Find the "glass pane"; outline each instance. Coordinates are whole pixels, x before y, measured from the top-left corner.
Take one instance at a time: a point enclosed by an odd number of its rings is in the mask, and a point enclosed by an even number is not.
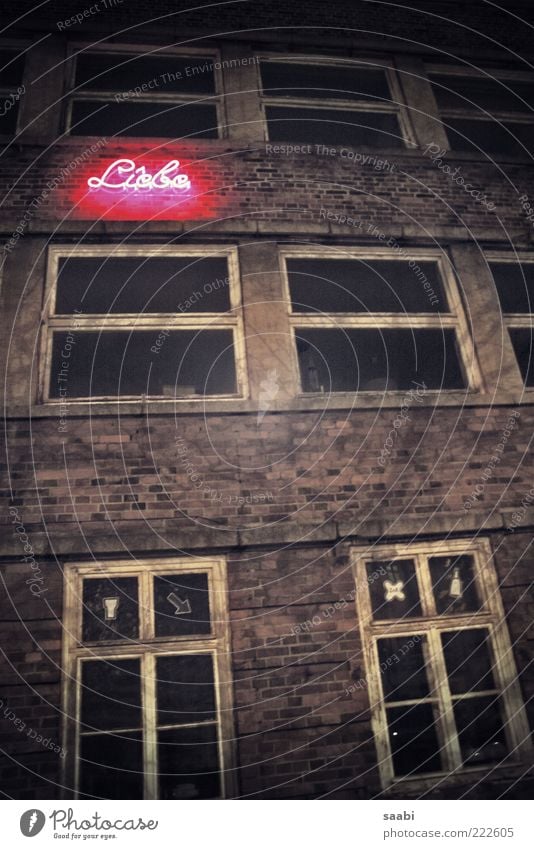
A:
[[[18,50],[0,49],[0,85],[3,87],[16,89],[22,84],[25,59],[25,55]],[[3,95],[0,99],[3,100]]]
[[[157,637],[172,636],[182,636],[200,634],[209,634],[211,630],[209,599],[208,577],[206,573],[155,576],[154,581],[155,630]]]
[[[478,596],[474,571],[473,558],[468,555],[461,555],[457,557],[429,557],[429,564],[437,613],[442,614],[453,614],[479,610],[481,606]]]
[[[375,391],[415,389],[417,383],[429,389],[462,389],[465,385],[456,346],[455,330],[421,329],[316,329],[298,328],[296,332],[302,388],[304,392]]]
[[[266,106],[266,113],[270,140],[276,142],[290,142],[379,147],[384,148],[397,148],[404,147],[404,142],[396,114],[337,109],[319,109],[311,107],[284,107]]]
[[[446,130],[452,150],[502,155],[519,156],[526,157],[532,155],[534,148],[534,124],[506,122],[504,126],[492,121],[481,121],[466,119],[449,118],[447,122]]]
[[[18,101],[14,101],[7,96],[0,94],[0,134],[13,135],[16,131],[19,103]],[[1,111],[5,109],[8,110],[4,113]]]
[[[387,710],[390,742],[395,775],[404,775],[438,771],[442,769],[440,750],[436,728],[435,708],[430,704],[423,704],[414,706],[391,708]]]
[[[142,733],[138,732],[118,735],[102,734],[81,737],[80,770],[80,789],[82,798],[92,796],[103,799],[142,799],[144,794],[143,783],[143,756]]]
[[[114,659],[82,662],[81,701],[81,724],[87,726],[86,730],[106,730],[136,728],[141,727],[141,702],[140,659]]]
[[[212,58],[208,56],[183,56],[165,55],[154,52],[148,55],[109,53],[84,53],[76,58],[76,86],[93,91],[114,91],[138,95],[137,88],[141,88],[140,94],[173,93],[211,93],[215,91],[215,84]]]
[[[526,386],[534,386],[534,363],[532,329],[526,328],[522,329],[513,329],[509,331],[512,343],[518,363],[520,369]]]
[[[495,282],[503,313],[534,313],[534,263],[500,262],[491,262],[490,266]]]
[[[410,700],[428,696],[430,692],[427,676],[423,646],[426,642],[426,637],[419,635],[392,638],[382,638],[377,641],[381,675],[385,701],[390,702]]]
[[[82,638],[83,642],[92,641],[127,639],[137,639],[139,635],[138,588],[137,578],[133,577],[126,578],[94,579],[84,579],[83,584],[83,613]]]
[[[135,137],[204,138],[217,138],[218,134],[217,114],[215,105],[203,103],[175,103],[153,101],[119,102],[96,100],[75,100],[72,105],[72,113],[70,133],[74,135],[118,135]]]
[[[454,715],[459,736],[464,765],[468,766],[499,760],[507,754],[507,747],[501,717],[499,702],[497,698],[491,696],[482,698],[462,699],[454,702]]]
[[[421,611],[414,560],[408,560],[384,561],[375,561],[368,563],[366,567],[373,611],[374,620],[389,619],[400,619],[406,617],[421,616]]]
[[[370,99],[390,101],[390,94],[386,74],[383,70],[347,66],[300,64],[277,62],[262,62],[261,70],[264,95],[323,99]]]
[[[214,725],[202,728],[176,729],[158,732],[158,746],[160,799],[195,799],[216,798],[220,796],[220,788],[219,759],[217,741],[217,730]]]
[[[180,397],[235,394],[237,390],[232,330],[203,330],[173,331],[163,328],[148,331],[74,332],[74,343],[69,332],[54,332],[53,337],[53,350],[50,380],[50,396],[56,398],[119,396],[161,396],[167,398]]]
[[[419,313],[448,311],[443,294],[437,263],[420,261],[411,270],[408,261],[368,260],[302,259],[287,259],[287,266],[293,312],[346,313]]]
[[[468,77],[452,75],[431,75],[434,93],[439,107],[444,108],[464,109],[471,112],[485,110],[494,114],[498,112],[531,112],[534,108],[534,87],[532,82],[505,79]]]
[[[141,257],[63,258],[59,261],[55,314],[71,314],[76,309],[86,314],[130,313],[135,314],[168,313],[180,313],[186,315],[191,313],[224,312],[230,308],[227,258],[209,257]]]
[[[171,725],[202,722],[215,719],[216,706],[215,701],[213,659],[210,654],[186,654],[182,655],[160,656],[156,660],[157,692],[157,725]]]
[[[451,692],[455,694],[465,694],[473,691],[490,690],[496,688],[492,672],[492,663],[488,640],[488,633],[486,629],[471,629],[442,633],[441,637]]]

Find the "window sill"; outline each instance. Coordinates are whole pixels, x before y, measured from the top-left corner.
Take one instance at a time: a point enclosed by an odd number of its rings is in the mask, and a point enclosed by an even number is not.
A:
[[[381,797],[393,796],[405,798],[407,794],[417,794],[442,788],[450,789],[456,786],[464,786],[467,782],[478,783],[485,780],[494,781],[501,781],[505,778],[512,779],[532,777],[532,762],[525,759],[524,761],[515,760],[508,763],[503,763],[496,765],[488,764],[458,769],[452,772],[431,773],[423,776],[394,779],[393,783],[382,790]]]

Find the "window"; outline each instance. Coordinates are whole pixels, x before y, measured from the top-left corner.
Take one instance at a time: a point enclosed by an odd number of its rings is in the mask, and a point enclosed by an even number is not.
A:
[[[73,57],[71,87],[67,118],[67,128],[71,135],[93,135],[184,138],[218,138],[218,127],[222,124],[219,75],[215,68],[216,55],[212,52],[175,52],[159,49],[144,52],[118,48],[111,51],[80,51]]]
[[[401,248],[403,259],[392,259],[393,249],[366,251],[324,250],[289,248],[282,252],[302,393],[316,393],[407,390],[418,382],[430,390],[474,388],[479,385],[479,375],[463,316],[452,270],[444,257],[434,252],[419,252],[412,258]]]
[[[151,397],[163,399],[241,396],[245,390],[241,315],[236,251],[231,248],[207,248],[139,247],[112,247],[51,248],[49,254],[47,306],[49,315],[42,350],[44,364],[42,393],[45,400],[65,402],[72,399],[100,400],[120,397],[124,400]]]
[[[529,732],[488,541],[455,541],[353,549],[359,614],[366,666],[366,680],[373,712],[373,726],[382,781],[385,787],[398,778],[417,778],[488,764],[494,765],[530,752]]]
[[[534,149],[534,76],[520,72],[495,70],[484,72],[467,69],[436,65],[430,67],[430,79],[452,150],[485,152],[494,155],[530,156]]]
[[[489,263],[494,279],[501,305],[504,321],[508,329],[519,367],[526,387],[534,387],[534,356],[533,333],[534,305],[534,261],[524,263],[516,258],[495,257]]]
[[[12,135],[16,133],[20,98],[25,91],[23,83],[24,63],[24,54],[20,49],[0,48],[0,134]]]
[[[330,145],[368,146],[386,148],[401,148],[411,144],[407,115],[401,104],[400,88],[392,69],[387,63],[357,63],[351,60],[329,60],[323,57],[277,58],[270,56],[261,61],[261,77],[264,108],[269,140],[277,142],[306,142]]]
[[[184,799],[217,798],[232,795],[232,703],[227,626],[225,570],[223,560],[132,561],[72,566],[67,571],[64,661],[65,679],[64,703],[66,751],[65,787],[78,798],[131,799]]]

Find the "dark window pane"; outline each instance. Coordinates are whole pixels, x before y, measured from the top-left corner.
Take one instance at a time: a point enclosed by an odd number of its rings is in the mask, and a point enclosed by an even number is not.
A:
[[[466,630],[442,633],[441,637],[451,692],[453,694],[464,694],[473,691],[490,690],[496,688],[492,672],[492,666],[490,650],[488,642],[488,633],[486,629],[471,629]]]
[[[55,314],[71,314],[76,308],[84,313],[172,313],[223,312],[230,309],[228,268],[226,259],[217,257],[148,257],[62,258],[59,263]]]
[[[186,397],[236,393],[236,380],[233,345],[233,334],[231,330],[217,330],[159,331],[155,329],[150,331],[74,332],[75,342],[69,341],[69,332],[54,332],[50,383],[50,394],[53,398],[138,396]],[[65,360],[65,352],[71,355]]]
[[[264,95],[323,99],[361,99],[390,100],[390,93],[385,72],[381,70],[331,65],[319,65],[270,62],[265,62],[260,66]]]
[[[437,613],[442,614],[454,614],[480,610],[481,605],[478,596],[473,565],[473,557],[466,555],[461,555],[457,557],[433,557],[429,559],[429,564]]]
[[[140,663],[139,659],[114,659],[82,662],[81,713],[81,724],[87,726],[87,730],[106,730],[136,728],[141,726],[141,696]]]
[[[530,157],[534,151],[534,124],[513,123],[507,122],[504,126],[495,122],[466,119],[448,118],[446,130],[452,150],[491,154]]]
[[[184,655],[161,656],[156,658],[157,712],[157,722],[160,726],[202,722],[215,719],[216,706],[215,702],[213,660],[210,654],[182,654]]]
[[[158,744],[160,799],[195,799],[216,798],[220,796],[220,788],[219,759],[217,741],[217,731],[215,726],[160,731],[158,735]]]
[[[374,619],[396,619],[421,615],[415,565],[413,560],[395,560],[397,561],[371,562],[366,566]]]
[[[200,634],[209,634],[211,630],[208,584],[208,577],[206,573],[187,574],[160,576],[154,577],[155,628],[157,637],[170,636],[182,636]]]
[[[491,262],[490,266],[495,282],[503,313],[534,313],[534,263],[502,262]]]
[[[0,49],[0,86],[16,90],[18,86],[22,84],[25,60],[25,55],[18,50]],[[0,102],[3,102],[4,96],[0,94]]]
[[[18,117],[19,101],[12,98],[7,95],[0,94],[0,134],[12,135],[16,132],[17,118]]]
[[[437,312],[435,300],[442,311],[447,311],[437,263],[419,261],[412,270],[407,261],[366,260],[305,259],[287,259],[288,274],[293,312],[306,312],[336,313],[340,312],[365,313],[389,312],[400,313]]]
[[[534,365],[532,329],[525,328],[523,329],[513,329],[509,331],[512,343],[519,366],[526,386],[534,386]]]
[[[92,796],[103,799],[142,799],[144,794],[143,787],[143,757],[142,732],[121,735],[101,734],[81,737],[80,772],[80,789],[82,798]]]
[[[175,93],[213,93],[215,89],[212,58],[207,56],[192,56],[184,57],[151,53],[151,55],[139,55],[104,53],[83,53],[76,58],[76,86],[93,91],[130,92],[138,87],[144,88],[140,94]]]
[[[84,579],[83,584],[83,620],[82,637],[83,641],[95,641],[125,639],[137,639],[139,634],[138,587],[137,578],[133,577],[126,578],[94,579]]]
[[[414,706],[391,708],[387,710],[390,743],[391,747],[395,774],[402,775],[439,771],[442,767],[439,744],[435,726],[434,707],[428,703]]]
[[[466,77],[451,75],[431,76],[434,92],[439,108],[465,109],[471,112],[478,110],[485,110],[493,114],[499,112],[531,112],[534,107],[534,86],[532,82],[512,80],[502,80],[488,78]]]
[[[118,135],[138,137],[157,137],[184,138],[192,136],[204,138],[217,138],[218,134],[217,114],[215,105],[206,103],[181,103],[176,104],[165,102],[122,102],[91,100],[75,100],[72,106],[71,135]]]
[[[415,389],[415,383],[423,384],[429,389],[459,389],[465,386],[456,347],[456,335],[453,330],[391,329],[316,329],[298,328],[296,332],[303,392],[375,391]]]
[[[507,753],[507,749],[498,699],[494,697],[461,699],[454,702],[454,715],[459,736],[464,765],[470,766],[502,759]]]
[[[337,145],[367,146],[384,148],[405,147],[396,114],[337,109],[320,109],[312,107],[281,107],[267,106],[266,110],[269,132],[269,140],[277,142],[295,142]]]
[[[414,635],[409,637],[385,638],[378,639],[378,651],[385,702],[391,702],[402,701],[423,698],[429,695],[429,689],[423,647],[426,637],[419,635]]]

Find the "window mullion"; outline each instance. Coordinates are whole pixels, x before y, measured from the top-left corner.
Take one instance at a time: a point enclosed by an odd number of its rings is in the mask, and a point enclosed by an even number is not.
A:
[[[421,600],[423,609],[423,613],[425,617],[436,617],[436,608],[427,556],[420,554],[415,556],[416,564],[416,571]]]
[[[433,680],[433,685],[438,698],[439,710],[439,727],[438,731],[445,762],[444,769],[451,770],[462,767],[462,756],[454,719],[453,704],[441,642],[440,631],[436,629],[431,629],[427,633]]]
[[[157,799],[158,795],[157,737],[156,720],[156,685],[155,668],[156,660],[155,655],[150,652],[146,652],[142,660],[143,719],[143,723],[144,799]]]

